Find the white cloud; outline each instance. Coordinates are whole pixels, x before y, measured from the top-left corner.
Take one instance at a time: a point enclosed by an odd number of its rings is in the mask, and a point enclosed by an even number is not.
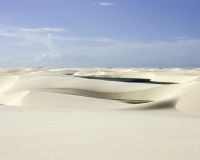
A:
[[[50,32],[47,36],[47,37],[51,37],[52,35]]]
[[[93,41],[106,43],[118,43],[118,41],[114,39],[103,37],[99,37],[101,38],[90,39],[88,40]]]
[[[17,34],[13,33],[6,32],[4,31],[0,31],[0,35],[2,36],[9,37],[19,37]]]
[[[63,28],[38,28],[34,29],[20,28],[13,28],[14,30],[18,30],[24,32],[31,32],[35,33],[42,32],[63,32],[66,30]]]
[[[91,4],[96,5],[98,3],[93,3]]]
[[[181,36],[177,38],[181,40],[188,39],[188,36]]]
[[[66,41],[71,41],[80,40],[79,38],[69,37],[59,36],[53,35],[50,32],[63,32],[66,30],[63,28],[42,28],[34,29],[18,28],[7,28],[9,29],[0,30],[0,36],[21,38],[30,39],[36,39],[37,41],[41,39],[48,38],[55,39],[53,40]],[[45,35],[46,32],[49,32],[48,34]]]
[[[115,4],[104,2],[100,3],[98,3],[102,6],[111,6]]]
[[[39,62],[46,57],[47,57],[47,55],[49,54],[46,53],[42,54],[38,56],[34,57],[34,62]]]

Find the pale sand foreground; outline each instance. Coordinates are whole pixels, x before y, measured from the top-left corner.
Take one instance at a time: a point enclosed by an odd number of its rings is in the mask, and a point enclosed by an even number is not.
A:
[[[157,159],[166,160],[170,159],[196,160],[200,159],[200,113],[200,69],[180,69],[176,68],[170,69],[138,69],[134,68],[126,69],[108,69],[104,68],[92,69],[68,68],[41,68],[37,69],[29,68],[20,68],[16,69],[0,69],[0,103],[2,104],[0,108],[0,160],[36,160],[58,160],[62,159],[83,160],[105,160],[138,159],[136,160]],[[101,78],[121,78],[148,79],[157,83],[145,83],[110,81],[82,78],[80,77]],[[153,102],[140,104],[130,104],[119,101],[120,100],[148,100]],[[163,84],[160,82],[177,83],[175,84]]]

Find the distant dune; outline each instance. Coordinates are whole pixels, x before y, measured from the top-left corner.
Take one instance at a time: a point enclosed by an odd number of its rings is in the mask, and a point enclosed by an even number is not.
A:
[[[199,146],[200,148],[200,129],[199,125],[200,121],[200,68],[102,68],[2,68],[0,71],[0,143],[0,160],[7,160],[25,159],[33,160],[55,159],[92,160],[141,159],[159,159],[163,160],[174,159],[184,159],[188,160],[200,159]]]

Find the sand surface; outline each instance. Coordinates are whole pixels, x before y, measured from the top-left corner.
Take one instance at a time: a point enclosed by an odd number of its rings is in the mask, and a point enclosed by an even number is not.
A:
[[[1,68],[0,74],[0,160],[73,160],[131,160],[135,159],[140,160],[175,160],[179,159],[188,160],[200,160],[200,154],[199,150],[200,146],[200,68],[99,68]]]

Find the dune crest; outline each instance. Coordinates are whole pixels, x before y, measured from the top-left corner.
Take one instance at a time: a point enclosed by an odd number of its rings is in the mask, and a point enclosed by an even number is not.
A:
[[[8,105],[17,106],[21,106],[21,102],[24,97],[30,92],[28,91],[23,91],[19,92],[6,94],[1,95],[0,98],[0,104]]]
[[[12,87],[16,81],[21,77],[17,75],[10,75],[4,74],[6,75],[2,74],[0,76],[0,94],[5,92],[11,88],[12,88]]]

